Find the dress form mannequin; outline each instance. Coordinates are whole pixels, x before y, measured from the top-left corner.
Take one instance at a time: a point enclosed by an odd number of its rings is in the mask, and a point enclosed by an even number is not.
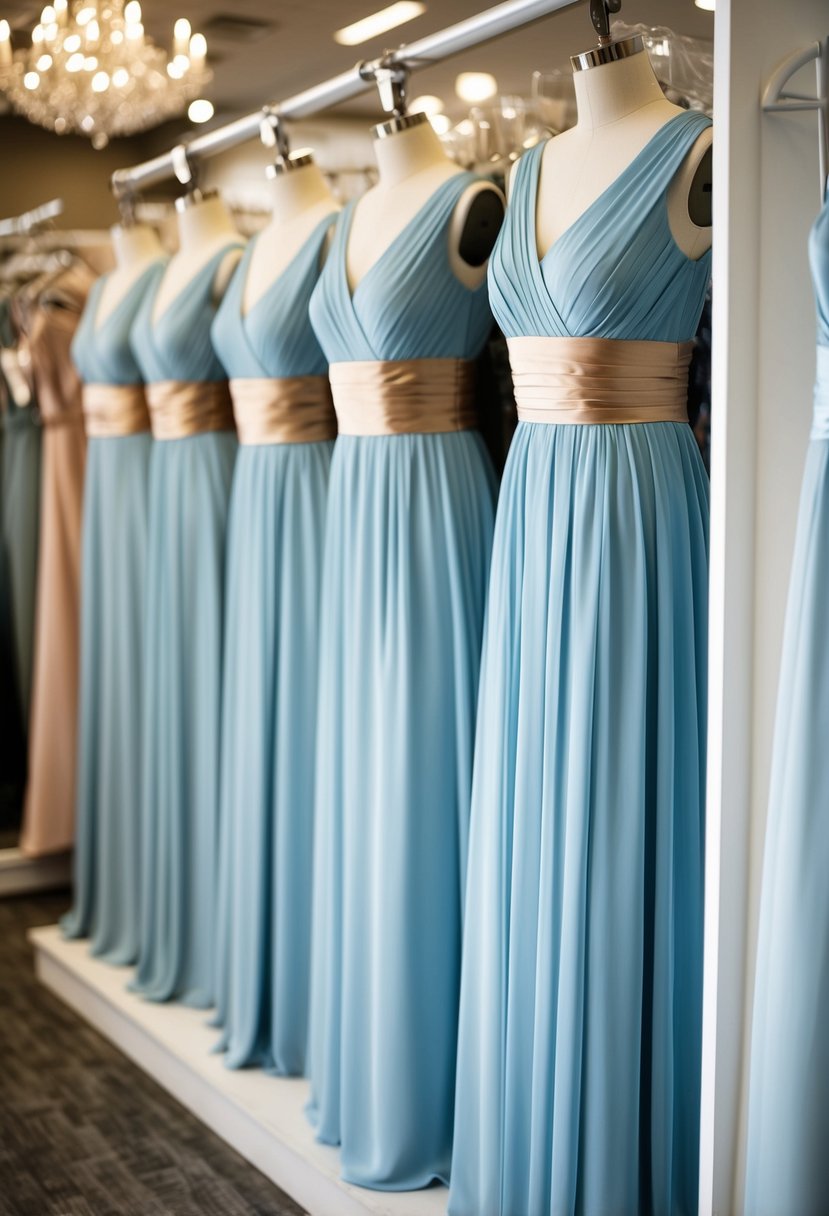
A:
[[[256,251],[249,264],[243,295],[243,308],[246,315],[284,271],[325,216],[339,208],[319,168],[309,154],[298,154],[292,158],[282,159],[269,169],[272,203],[272,219],[257,237]]]
[[[164,255],[164,250],[155,230],[146,224],[116,225],[110,230],[117,267],[107,278],[102,290],[97,312],[96,325],[103,324],[125,296],[150,263]]]
[[[241,253],[239,244],[242,240],[223,201],[217,194],[202,195],[199,191],[176,200],[179,241],[179,250],[171,259],[159,286],[153,315],[156,320],[171,306],[202,267],[224,247],[233,246],[218,266],[213,287],[214,300],[218,301],[222,296]]]
[[[589,55],[573,59],[578,118],[576,126],[549,141],[542,158],[537,207],[537,237],[539,256],[545,254],[558,237],[605,191],[662,126],[682,110],[666,99],[643,48],[612,61],[583,66]],[[669,223],[675,240],[686,256],[697,260],[711,245],[711,155],[712,133],[710,127],[702,133],[683,162],[668,192]]]
[[[409,116],[403,128],[388,132],[396,121],[374,128],[375,149],[380,181],[362,197],[355,209],[350,230],[346,262],[349,285],[352,291],[378,258],[399,235],[442,183],[462,171],[446,155],[434,130],[425,115]],[[504,202],[501,192],[489,181],[474,182],[463,194],[453,216],[450,232],[450,263],[457,278],[471,289],[477,287],[486,276],[486,263],[503,220]]]

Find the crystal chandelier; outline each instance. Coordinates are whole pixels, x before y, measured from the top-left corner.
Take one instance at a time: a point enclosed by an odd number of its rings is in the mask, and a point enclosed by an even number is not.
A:
[[[33,30],[30,49],[13,51],[9,23],[0,19],[0,88],[15,108],[29,120],[59,134],[75,132],[88,136],[95,148],[103,148],[112,136],[126,136],[152,127],[183,112],[188,102],[198,96],[212,75],[206,65],[206,42],[202,34],[192,34],[187,19],[176,20],[171,56],[145,36],[139,0],[79,0],[56,0],[42,11],[40,23]]]

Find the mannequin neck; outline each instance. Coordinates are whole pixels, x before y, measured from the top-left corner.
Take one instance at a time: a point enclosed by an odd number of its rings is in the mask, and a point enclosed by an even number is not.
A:
[[[127,227],[115,226],[110,230],[117,269],[128,270],[150,261],[163,255],[164,251],[157,234],[154,229],[144,224],[138,224]]]
[[[394,186],[420,172],[440,164],[451,164],[432,125],[429,121],[374,141],[374,149],[379,172],[380,184],[384,187]]]
[[[335,201],[319,168],[314,162],[276,175],[269,181],[272,206],[272,223],[279,225],[286,225],[313,208],[329,202],[333,210]]]
[[[215,244],[223,237],[234,237],[238,234],[231,217],[223,201],[217,195],[193,203],[177,213],[180,252],[190,253],[211,244]]]
[[[665,96],[653,71],[647,52],[642,51],[627,58],[575,72],[574,79],[578,116],[578,127],[593,129],[613,123],[655,102],[665,102]]]

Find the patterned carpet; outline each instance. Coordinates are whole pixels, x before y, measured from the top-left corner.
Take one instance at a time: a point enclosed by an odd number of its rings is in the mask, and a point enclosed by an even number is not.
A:
[[[199,1122],[35,980],[31,952],[25,937],[28,927],[53,923],[67,906],[67,895],[52,894],[0,901],[0,1216],[302,1216],[302,1210]]]

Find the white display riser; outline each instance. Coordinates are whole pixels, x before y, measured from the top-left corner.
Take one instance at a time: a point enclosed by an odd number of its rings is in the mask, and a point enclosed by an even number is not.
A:
[[[66,942],[55,925],[30,931],[39,979],[210,1128],[314,1216],[445,1216],[449,1191],[443,1186],[422,1191],[397,1193],[370,1191],[345,1184],[340,1178],[338,1151],[316,1143],[303,1111],[309,1092],[307,1080],[270,1077],[256,1069],[236,1071],[225,1069],[221,1055],[212,1053],[218,1032],[207,1025],[208,1014],[178,1005],[146,1002],[126,989],[131,971],[112,967],[89,956],[87,942]]]
[[[0,848],[0,898],[69,886],[71,879],[71,854],[63,853],[34,858],[24,855],[18,847]]]

